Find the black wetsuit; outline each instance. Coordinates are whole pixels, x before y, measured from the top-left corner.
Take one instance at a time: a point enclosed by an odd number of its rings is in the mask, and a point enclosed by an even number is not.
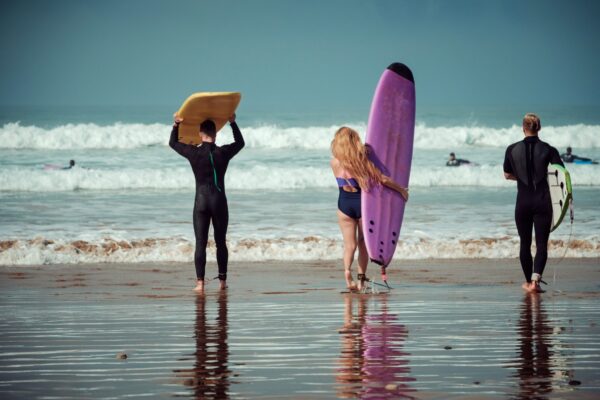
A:
[[[561,157],[563,161],[568,163],[572,163],[578,160],[581,161],[589,162],[593,162],[591,158],[580,157],[571,153],[562,153]]]
[[[226,236],[228,224],[228,207],[224,183],[224,176],[230,160],[243,148],[245,143],[240,130],[235,121],[231,126],[234,138],[234,143],[220,147],[210,142],[203,142],[199,147],[178,142],[178,125],[174,126],[170,137],[169,146],[189,161],[195,176],[196,186],[196,191],[193,215],[193,223],[196,240],[195,259],[196,274],[198,279],[204,279],[206,260],[206,249],[208,238],[209,226],[212,220],[216,249],[219,274],[219,279],[226,280],[228,257],[228,252],[226,244]]]
[[[451,160],[447,161],[446,166],[457,167],[461,165],[468,164],[470,164],[470,161],[463,159],[453,159],[455,160]]]
[[[548,144],[542,141],[536,136],[528,136],[522,141],[512,144],[507,148],[504,163],[504,172],[511,174],[517,178],[518,191],[515,212],[515,219],[520,241],[520,260],[527,282],[531,282],[532,273],[536,273],[541,276],[544,270],[547,259],[547,247],[552,221],[552,207],[547,179],[547,169],[549,164],[559,164],[564,166],[557,150]],[[532,228],[535,228],[536,245],[537,249],[534,261],[531,254]]]

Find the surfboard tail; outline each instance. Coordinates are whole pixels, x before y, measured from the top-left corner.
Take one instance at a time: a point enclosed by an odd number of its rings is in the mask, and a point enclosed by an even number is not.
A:
[[[383,267],[383,265],[384,265],[382,261],[377,259],[371,258],[369,259],[374,263],[379,265]]]

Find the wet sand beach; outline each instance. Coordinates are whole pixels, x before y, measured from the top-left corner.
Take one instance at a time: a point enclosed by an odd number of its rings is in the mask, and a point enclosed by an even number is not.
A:
[[[5,399],[59,398],[63,399],[156,398],[186,397],[199,399],[254,398],[326,399],[330,398],[501,399],[596,399],[600,394],[600,264],[598,259],[566,259],[558,264],[550,259],[544,278],[550,285],[543,295],[525,295],[520,288],[522,274],[517,260],[434,260],[395,262],[389,269],[392,292],[364,295],[339,293],[344,289],[341,267],[336,262],[230,263],[230,289],[219,294],[217,282],[209,282],[205,296],[194,294],[192,264],[101,264],[0,267],[0,398]],[[207,271],[216,275],[216,265],[208,264]]]

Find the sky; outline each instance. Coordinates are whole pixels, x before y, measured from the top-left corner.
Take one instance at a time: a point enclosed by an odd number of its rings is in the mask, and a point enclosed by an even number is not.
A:
[[[379,76],[391,62],[403,62],[414,71],[418,103],[428,105],[486,105],[519,104],[600,106],[600,2],[575,0],[556,1],[378,0],[221,0],[217,1],[101,0],[3,0],[0,5],[0,105],[178,105],[191,93],[201,91],[241,91],[248,109],[292,112],[368,108]]]

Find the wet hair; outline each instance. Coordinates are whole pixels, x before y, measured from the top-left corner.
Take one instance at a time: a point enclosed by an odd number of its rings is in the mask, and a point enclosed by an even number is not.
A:
[[[70,166],[74,166],[75,164],[75,160],[71,159],[69,162],[69,164]]]
[[[216,126],[213,120],[207,119],[200,124],[200,132],[212,137],[216,137]]]
[[[455,153],[453,152],[452,151],[449,155],[452,157],[455,157]]]
[[[568,148],[566,149],[568,153],[572,152],[572,148],[569,146],[570,147],[566,147]]]
[[[538,132],[541,128],[541,123],[540,119],[536,114],[532,113],[526,113],[523,119],[523,129],[527,131],[532,133],[537,134]]]
[[[343,168],[349,172],[358,182],[361,189],[368,191],[373,184],[383,184],[383,175],[368,158],[367,153],[367,147],[361,143],[359,134],[354,130],[348,127],[341,127],[335,134],[334,138],[331,144],[332,155],[339,161]]]

